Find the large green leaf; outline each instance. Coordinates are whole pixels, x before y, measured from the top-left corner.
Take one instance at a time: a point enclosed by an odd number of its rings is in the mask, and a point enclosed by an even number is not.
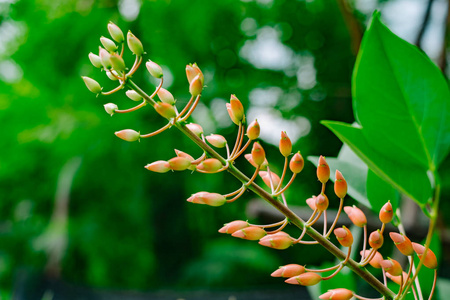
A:
[[[422,52],[416,47],[399,38],[381,23],[379,13],[376,12],[365,34],[354,70],[353,79],[353,104],[355,116],[363,129],[363,133],[371,147],[375,148],[382,154],[394,160],[407,164],[418,165],[434,171],[449,151],[450,143],[450,93],[443,75],[433,62]]]
[[[399,198],[399,194],[391,185],[376,174],[376,173],[369,169],[367,175],[367,182],[366,186],[367,198],[371,204],[373,212],[379,212],[385,203],[386,203],[389,199],[393,207],[394,213],[398,206]]]

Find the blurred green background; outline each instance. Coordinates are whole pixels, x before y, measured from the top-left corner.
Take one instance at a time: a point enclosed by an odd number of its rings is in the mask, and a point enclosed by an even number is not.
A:
[[[0,287],[5,298],[15,292],[34,288],[38,278],[51,278],[82,287],[124,290],[155,290],[286,287],[268,275],[280,265],[293,262],[319,264],[327,257],[321,247],[295,248],[280,252],[218,234],[217,230],[228,221],[250,218],[254,223],[265,221],[247,213],[251,193],[233,204],[218,208],[194,205],[184,201],[193,193],[204,190],[227,193],[241,186],[226,174],[208,175],[185,172],[154,174],[142,168],[148,163],[173,157],[175,148],[197,156],[201,154],[192,142],[174,130],[137,143],[127,143],[115,137],[113,131],[130,128],[146,133],[163,126],[162,119],[151,110],[145,109],[132,114],[107,116],[102,105],[114,101],[121,109],[134,106],[122,91],[108,97],[96,97],[86,89],[80,76],[89,76],[99,81],[106,91],[116,86],[88,61],[88,52],[97,53],[100,36],[108,36],[106,25],[111,19],[125,31],[130,30],[143,42],[148,57],[163,67],[166,79],[164,87],[173,93],[181,106],[190,98],[184,68],[187,63],[197,62],[205,75],[205,88],[201,103],[192,120],[201,123],[206,134],[219,133],[233,141],[236,128],[229,119],[224,106],[231,94],[236,94],[246,108],[248,120],[258,119],[262,128],[262,140],[277,172],[283,166],[276,147],[281,129],[285,130],[305,157],[311,155],[336,156],[342,144],[318,121],[325,119],[352,122],[351,97],[351,74],[359,41],[365,25],[374,9],[380,9],[393,30],[412,42],[416,41],[421,28],[425,28],[421,45],[437,63],[445,66],[445,43],[447,1],[435,0],[425,27],[421,25],[427,10],[427,1],[421,1],[235,0],[196,1],[192,0],[117,1],[69,0],[29,0],[15,1],[1,0],[0,6],[0,160]],[[307,165],[303,175],[287,193],[288,201],[294,205],[304,205],[304,200],[319,191],[313,165]],[[134,77],[134,81],[151,93],[155,84],[143,66]],[[244,159],[236,161],[248,175],[253,169]],[[449,205],[443,200],[443,213],[450,211]],[[447,198],[450,191],[447,183],[443,193]],[[443,181],[449,183],[448,176],[443,173]]]

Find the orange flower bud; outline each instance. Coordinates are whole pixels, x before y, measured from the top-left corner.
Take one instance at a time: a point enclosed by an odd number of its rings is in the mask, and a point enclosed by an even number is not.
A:
[[[280,177],[276,174],[272,172],[270,172],[270,176],[268,171],[261,171],[260,170],[259,175],[263,180],[265,184],[269,187],[271,187],[270,181],[270,177],[272,180],[274,190],[275,189],[277,188],[280,183]]]
[[[405,235],[393,232],[389,233],[391,239],[392,239],[398,250],[403,254],[407,256],[413,255],[414,251],[410,239],[405,236]]]
[[[139,140],[140,136],[140,133],[130,129],[127,129],[123,130],[115,132],[115,135],[120,138],[124,140],[129,142],[133,142]]]
[[[200,192],[193,194],[186,200],[189,202],[197,204],[205,204],[203,200],[204,199],[203,196],[209,193],[207,192]]]
[[[271,274],[272,277],[281,277],[288,278],[299,275],[305,273],[305,269],[303,266],[296,264],[287,264],[289,265],[282,266]]]
[[[369,263],[372,267],[377,268],[381,268],[381,267],[380,263],[383,259],[382,255],[377,251],[374,256]],[[363,257],[366,257],[370,254],[370,250],[366,250],[365,252],[365,256]],[[360,252],[361,256],[362,256],[363,251]]]
[[[160,88],[157,94],[159,98],[162,102],[167,103],[171,105],[173,105],[175,104],[175,100],[173,95],[167,90],[163,88]]]
[[[145,166],[145,168],[151,171],[159,173],[165,173],[169,171],[170,170],[170,166],[168,162],[167,161],[159,160]]]
[[[244,156],[250,164],[256,168],[257,166],[255,162],[253,161],[252,154],[245,154]],[[260,167],[260,170],[266,170],[268,165],[268,162],[266,158],[263,163]]]
[[[230,103],[226,103],[226,108],[229,115],[233,123],[237,124],[238,126],[240,121],[236,118],[231,109],[231,105]]]
[[[211,172],[215,172],[219,170],[223,167],[222,163],[217,159],[213,158],[209,158],[207,159],[206,159],[199,164],[197,165],[197,169],[202,171]]]
[[[396,276],[391,275],[390,273],[386,273],[386,277],[387,277],[393,281],[395,283],[399,285],[401,285],[402,283],[401,277],[400,275]],[[402,272],[403,280],[403,285],[406,282],[408,278],[406,272]]]
[[[391,204],[389,200],[381,209],[379,214],[379,218],[381,222],[386,224],[391,222],[393,218],[393,209]]]
[[[347,183],[342,174],[340,171],[336,170],[335,177],[334,190],[337,197],[341,199],[345,197],[347,193]]]
[[[250,140],[254,140],[258,138],[260,134],[260,126],[256,119],[248,126],[247,131],[247,135]]]
[[[297,174],[299,173],[303,170],[304,164],[304,160],[300,152],[298,152],[294,154],[294,155],[291,159],[289,165],[290,171]]]
[[[127,40],[128,46],[132,53],[138,56],[142,56],[144,52],[143,46],[140,40],[129,31],[128,30],[127,36]]]
[[[268,247],[280,250],[283,250],[288,248],[293,244],[293,240],[287,233],[283,232],[278,232],[276,233],[267,235],[260,239],[259,244]]]
[[[187,78],[189,83],[191,83],[196,76],[199,76],[200,81],[202,86],[203,86],[204,82],[204,77],[202,72],[196,63],[192,64],[190,64],[186,66],[186,72]]]
[[[110,52],[112,52],[116,51],[118,47],[115,44],[111,39],[101,36],[100,41],[104,48]]]
[[[161,67],[156,63],[150,60],[146,63],[146,67],[151,76],[155,78],[159,78],[163,77],[163,71]]]
[[[178,157],[183,157],[187,159],[191,162],[194,161],[194,158],[190,155],[182,151],[175,149],[174,150],[175,152]]]
[[[188,123],[190,124],[186,124],[186,127],[200,138],[203,133],[203,130],[201,126],[197,124],[193,123]]]
[[[428,249],[426,253],[426,256],[423,263],[425,266],[431,269],[436,269],[438,265],[437,263],[437,259],[435,255],[431,250],[432,249]],[[425,251],[425,247],[424,246],[417,243],[412,243],[412,246],[417,255],[418,255],[419,259],[422,259],[422,257]]]
[[[118,108],[116,104],[112,103],[108,103],[104,105],[104,108],[106,112],[112,116]]]
[[[350,206],[346,206],[345,208],[344,206],[344,210],[350,219],[355,225],[359,227],[363,227],[367,224],[367,220],[365,215],[360,209],[355,206],[351,207]]]
[[[312,196],[311,198],[306,199],[306,202],[309,207],[313,210],[316,210],[316,198],[317,198],[316,196]]]
[[[369,237],[369,244],[372,248],[377,249],[381,248],[383,244],[384,240],[384,238],[382,234],[381,234],[379,230],[372,232]]]
[[[242,124],[245,120],[244,109],[242,104],[238,98],[234,95],[231,95],[230,101],[230,105],[231,111],[234,116],[234,117],[238,122],[242,122]]]
[[[132,100],[134,101],[138,101],[142,100],[142,96],[139,95],[136,91],[132,90],[128,90],[127,92],[126,90],[126,96]]]
[[[316,199],[315,205],[319,212],[320,211],[324,211],[328,208],[329,202],[329,201],[326,195],[325,194],[321,194],[317,196]]]
[[[178,171],[182,171],[188,169],[191,165],[191,160],[187,159],[189,158],[181,157],[177,156],[169,160],[168,162],[171,169],[171,170]]]
[[[221,135],[216,134],[212,134],[208,136],[206,136],[206,139],[209,143],[215,147],[220,148],[224,148],[227,143],[226,139]]]
[[[102,64],[99,56],[94,54],[94,53],[90,52],[88,56],[90,61],[94,67],[99,68],[103,67],[102,66]]]
[[[251,153],[253,162],[258,166],[263,164],[265,160],[265,152],[263,148],[258,142],[254,142],[253,147]]]
[[[319,296],[319,299],[328,300],[350,300],[353,296],[353,292],[347,289],[342,288],[338,288],[338,289],[331,290]]]
[[[107,26],[107,28],[111,36],[116,42],[121,43],[124,41],[124,36],[122,31],[117,25],[112,22],[108,22],[110,23]]]
[[[326,161],[324,157],[321,155],[319,159],[319,163],[317,169],[317,176],[319,180],[321,183],[325,183],[329,180],[330,174],[330,170],[329,166]]]
[[[93,93],[98,94],[100,93],[102,89],[99,83],[93,79],[89,77],[83,76],[82,77],[82,78],[85,83],[87,88]]]
[[[248,240],[258,240],[265,236],[266,234],[265,230],[259,227],[255,226],[251,226],[235,231],[231,236],[235,237]]]
[[[110,60],[111,64],[114,69],[115,70],[119,72],[123,72],[125,69],[126,68],[125,63],[122,57],[116,53],[112,53],[110,56]]]
[[[164,102],[156,102],[154,106],[155,110],[162,116],[167,119],[171,119],[175,117],[176,116],[176,112],[175,111],[174,106]]]
[[[220,206],[226,203],[226,200],[224,196],[216,193],[203,192],[199,192],[195,194],[194,194],[189,198],[186,200],[189,202],[199,204],[205,204],[211,206]]]
[[[279,144],[279,148],[280,152],[284,157],[288,157],[291,154],[292,150],[292,143],[285,131],[282,131],[281,134],[281,138]]]
[[[382,260],[380,263],[380,264],[385,271],[390,274],[394,276],[399,276],[401,275],[403,271],[401,265],[395,260],[389,258],[386,260]]]
[[[203,86],[201,80],[199,76],[196,76],[192,81],[190,84],[189,89],[190,94],[195,97],[196,96],[200,95],[203,89]]]
[[[103,48],[99,47],[99,56],[102,64],[105,70],[106,69],[110,69],[111,67],[110,57],[110,53],[106,50]]]
[[[334,229],[334,231],[333,231],[336,236],[337,239],[342,246],[346,247],[350,247],[353,243],[353,237],[351,232],[347,227],[343,226],[344,227]]]
[[[221,233],[232,234],[238,230],[248,227],[249,227],[249,225],[247,221],[236,220],[226,224],[220,229],[219,228],[219,233]]]
[[[287,283],[297,285],[310,286],[314,285],[318,283],[322,280],[322,277],[316,273],[310,272],[308,272],[292,277],[284,281]]]

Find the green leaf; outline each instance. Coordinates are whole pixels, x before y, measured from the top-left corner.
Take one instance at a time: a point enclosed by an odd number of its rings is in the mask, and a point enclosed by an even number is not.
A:
[[[383,206],[389,199],[393,207],[394,213],[398,206],[399,198],[399,194],[391,185],[381,178],[375,173],[369,169],[367,175],[367,184],[366,189],[367,193],[367,197],[372,206],[373,211],[378,213]]]
[[[415,201],[423,206],[428,200],[431,194],[431,186],[428,178],[426,169],[405,164],[403,162],[393,161],[385,157],[370,145],[363,133],[362,129],[341,122],[323,121],[322,123],[337,135],[338,138],[345,143],[366,163],[369,168],[384,180]]]
[[[354,70],[353,79],[353,106],[355,115],[358,121],[363,128],[363,133],[369,146],[376,149],[379,153],[396,161],[428,169],[434,171],[449,152],[450,142],[450,93],[445,79],[440,71],[428,57],[416,47],[399,38],[381,23],[379,13],[375,13],[364,37]]]

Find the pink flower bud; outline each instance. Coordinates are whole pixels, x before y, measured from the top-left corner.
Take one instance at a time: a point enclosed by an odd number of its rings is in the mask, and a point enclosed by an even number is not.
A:
[[[254,140],[258,138],[260,134],[260,126],[256,119],[248,126],[247,131],[247,135],[250,140]],[[230,108],[231,110],[231,107]]]
[[[309,207],[313,210],[316,210],[316,198],[317,198],[316,196],[312,196],[311,198],[306,199],[306,202]]]
[[[124,140],[129,142],[133,142],[139,140],[140,136],[140,133],[130,129],[127,129],[123,130],[115,132],[115,135],[120,138]]]
[[[297,285],[310,286],[314,285],[318,283],[322,280],[322,277],[316,273],[311,272],[308,272],[292,277],[284,281],[287,283]]]
[[[234,95],[231,95],[230,102],[230,108],[235,120],[239,121],[238,122],[237,124],[239,124],[239,122],[242,122],[242,124],[245,120],[244,109],[242,104],[238,98]]]
[[[162,69],[159,65],[154,62],[150,60],[146,63],[146,65],[147,69],[151,76],[156,77],[154,78],[159,78],[163,77],[163,73]]]
[[[269,173],[268,171],[261,171],[260,170],[259,175],[263,180],[265,184],[269,187],[271,187],[270,178],[272,179],[273,187],[275,189],[277,188],[280,183],[280,177],[276,174],[272,172]]]
[[[330,170],[329,166],[326,161],[324,157],[321,155],[319,158],[319,163],[317,169],[317,176],[319,180],[321,183],[325,183],[329,180],[330,174]]]
[[[219,231],[221,233],[232,234],[237,231],[247,227],[249,227],[249,225],[247,221],[236,220],[236,221],[231,222],[224,225]]]
[[[215,147],[220,148],[224,148],[227,143],[226,139],[221,135],[216,134],[212,134],[208,136],[206,136],[206,139],[209,143]]]
[[[138,101],[142,100],[142,96],[139,95],[136,91],[132,90],[128,90],[127,92],[126,90],[126,96],[132,100],[134,101]]]
[[[319,296],[319,299],[328,300],[350,300],[353,296],[353,292],[347,289],[341,288],[336,288],[338,289],[331,290]]]
[[[380,269],[381,267],[380,263],[383,259],[382,255],[377,251],[374,256],[370,261],[369,263],[372,267]],[[364,253],[365,253],[365,256],[363,257],[367,257],[370,253],[370,250],[366,250]],[[364,251],[360,251],[361,257],[363,253],[363,252]]]
[[[122,57],[116,53],[112,53],[110,56],[110,62],[114,70],[121,72],[125,71],[126,65],[125,67],[125,63]]]
[[[117,50],[117,46],[115,44],[112,40],[102,36],[100,39],[101,43],[105,49],[109,51],[109,52],[113,52]]]
[[[82,78],[87,88],[93,93],[98,94],[100,93],[102,89],[99,83],[93,79],[89,77],[83,76],[82,77]]]
[[[341,199],[345,197],[347,193],[347,183],[342,174],[340,171],[336,170],[335,177],[334,190],[337,197]]]
[[[184,157],[178,157],[178,156],[169,160],[168,162],[171,170],[178,171],[182,171],[188,169],[191,165],[191,161],[188,159]]]
[[[104,49],[100,47],[99,48],[99,56],[102,64],[105,70],[106,69],[110,69],[111,67],[110,57],[110,53]]]
[[[156,102],[154,106],[155,110],[162,116],[167,119],[171,119],[175,117],[176,116],[176,112],[175,111],[174,106],[164,102]]]
[[[285,131],[282,131],[281,134],[281,138],[279,144],[279,148],[280,152],[284,157],[288,157],[291,154],[292,150],[292,143]]]
[[[167,90],[163,88],[160,88],[157,94],[159,98],[162,102],[167,103],[171,105],[173,105],[175,104],[175,100],[173,95]]]
[[[347,227],[343,226],[342,228],[338,228],[334,229],[334,234],[335,234],[338,241],[342,246],[346,247],[350,247],[353,243],[353,237],[351,232]]]
[[[328,208],[329,202],[329,201],[326,195],[325,194],[321,194],[317,196],[316,199],[315,205],[318,211],[324,211]]]
[[[423,263],[426,267],[432,269],[436,269],[438,265],[437,263],[437,259],[435,255],[431,250],[432,249],[428,249],[426,253],[426,256]],[[417,255],[418,255],[419,259],[422,259],[422,257],[425,251],[425,247],[424,246],[417,243],[412,243],[413,248]]]
[[[170,166],[168,162],[167,161],[159,160],[145,166],[145,168],[151,171],[159,173],[165,173],[169,171],[170,170]]]
[[[254,142],[253,147],[251,151],[252,159],[254,163],[258,166],[263,164],[266,158],[265,157],[265,152],[263,148],[258,142]]]
[[[183,157],[187,159],[191,162],[194,161],[194,158],[190,155],[182,151],[175,149],[174,150],[175,152],[178,157]]]
[[[382,234],[381,234],[379,230],[372,232],[369,237],[369,244],[372,248],[377,249],[381,248],[384,242],[384,238]]]
[[[386,273],[386,277],[387,277],[393,281],[395,283],[399,285],[401,285],[402,284],[402,280],[400,275],[398,276],[394,276],[389,273]],[[402,272],[403,280],[403,285],[404,283],[405,284],[408,278],[406,272]]]
[[[127,40],[128,46],[131,52],[137,56],[142,56],[144,52],[143,46],[141,42],[135,35],[130,32],[132,31],[128,31],[127,38]]]
[[[201,192],[200,192],[193,195],[189,198],[186,200],[189,202],[200,204],[205,204],[207,205],[217,207],[215,206],[220,206],[226,203],[226,198],[222,195],[217,193]]]
[[[187,128],[199,137],[203,134],[203,130],[201,126],[197,124],[193,123],[190,123],[185,125]]]
[[[290,264],[283,266],[278,269],[271,274],[272,277],[281,277],[288,278],[296,276],[305,273],[305,269],[303,266],[296,264]]]
[[[258,240],[265,236],[266,234],[265,230],[259,227],[255,226],[251,226],[235,231],[231,236],[235,237],[248,240]]]
[[[409,238],[402,234],[396,233],[394,232],[390,232],[389,234],[395,245],[399,251],[403,254],[407,256],[413,255],[414,251],[412,244]]]
[[[355,225],[359,227],[363,227],[367,224],[367,220],[365,215],[360,209],[355,206],[351,207],[352,206],[348,206],[344,207],[344,210],[350,219]]]
[[[200,95],[203,89],[203,84],[199,75],[197,75],[191,82],[189,87],[189,91],[191,95],[195,97],[196,96]]]
[[[279,233],[271,234],[267,235],[260,239],[259,244],[268,247],[280,250],[283,250],[288,248],[293,244],[293,240],[287,233],[283,232],[277,232]]]
[[[109,22],[109,24],[107,26],[109,32],[111,36],[117,43],[121,43],[124,41],[124,37],[123,33],[119,27],[115,24],[111,22]]]
[[[213,158],[208,158],[210,159],[206,159],[199,164],[197,165],[197,169],[202,171],[209,172],[215,172],[219,170],[223,167],[222,163],[217,159]]]
[[[101,68],[103,66],[99,56],[94,54],[91,51],[88,56],[90,61],[94,67],[99,68]]]
[[[382,223],[386,224],[391,222],[393,218],[393,209],[391,204],[389,200],[381,209],[379,214],[379,218]]]
[[[108,103],[104,105],[104,108],[106,112],[112,116],[118,108],[116,104],[112,103]]]
[[[290,171],[297,174],[299,173],[303,170],[304,164],[304,160],[300,152],[298,152],[294,154],[294,155],[291,159],[289,165]]]
[[[190,83],[193,81],[196,76],[199,76],[200,82],[203,87],[204,81],[204,77],[202,72],[196,63],[192,64],[190,64],[186,66],[186,73],[189,84]]]
[[[401,265],[395,260],[389,258],[386,260],[384,260],[380,262],[380,264],[385,271],[390,274],[394,276],[399,276],[403,273]]]
[[[252,154],[245,154],[244,156],[250,164],[256,168],[257,166],[255,162],[253,161]],[[266,170],[268,165],[268,162],[266,158],[263,163],[260,167],[260,170]]]

